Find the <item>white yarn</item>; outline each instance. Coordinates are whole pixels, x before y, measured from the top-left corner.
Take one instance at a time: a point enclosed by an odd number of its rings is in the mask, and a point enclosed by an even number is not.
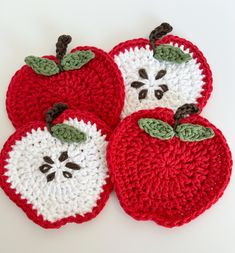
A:
[[[83,215],[92,211],[95,206],[103,190],[102,188],[105,184],[105,180],[108,176],[105,156],[107,143],[105,140],[105,135],[102,135],[100,130],[97,130],[96,124],[86,123],[71,118],[63,122],[79,129],[87,134],[87,140],[83,143],[72,143],[74,144],[63,143],[50,135],[46,128],[34,130],[15,143],[9,155],[8,163],[6,167],[8,171],[4,174],[9,176],[8,181],[18,194],[36,209],[38,214],[42,215],[44,219],[53,222],[60,219],[78,214]],[[49,172],[44,174],[39,170],[39,166],[46,163],[42,160],[44,156],[50,156],[55,163],[50,166],[54,167]],[[66,162],[73,162],[79,164],[81,169],[76,171],[69,169],[64,166]],[[59,162],[58,158],[63,151],[68,151],[69,159],[63,162]],[[55,179],[47,183],[46,175],[56,170]],[[67,171],[73,174],[72,178],[66,178],[62,175],[62,171]]]
[[[203,90],[204,81],[202,80],[204,77],[200,68],[200,63],[197,63],[196,59],[192,59],[186,63],[179,64],[163,61],[162,63],[153,57],[153,52],[148,45],[145,47],[138,48],[138,47],[127,49],[123,54],[122,52],[115,56],[114,59],[122,73],[124,79],[126,95],[124,108],[121,117],[123,118],[132,113],[141,109],[148,109],[158,107],[167,107],[176,110],[177,108],[185,103],[196,103],[198,98],[200,97]],[[154,95],[154,90],[159,88],[158,84],[167,84],[169,90],[165,92],[162,99],[158,100]],[[148,93],[146,98],[141,100],[138,99],[138,94],[141,89],[148,89]],[[148,74],[149,80],[139,77],[138,70],[144,68]],[[132,81],[140,81],[145,83],[145,85],[138,89],[131,87]],[[163,69],[167,71],[166,75],[162,78],[158,80],[155,80],[155,76],[157,75],[158,71]],[[184,50],[182,45],[181,50],[192,55],[189,51],[189,49]],[[173,46],[179,47],[177,43]]]

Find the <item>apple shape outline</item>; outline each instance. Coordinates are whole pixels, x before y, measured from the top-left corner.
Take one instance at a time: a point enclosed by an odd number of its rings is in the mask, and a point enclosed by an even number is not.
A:
[[[86,141],[82,143],[64,143],[54,137],[49,133],[45,123],[40,121],[31,122],[17,129],[14,134],[9,137],[4,146],[1,152],[0,161],[0,184],[2,189],[11,200],[25,212],[29,219],[42,227],[47,229],[58,228],[68,223],[80,223],[88,221],[92,219],[98,215],[105,205],[112,190],[112,186],[107,167],[105,157],[106,146],[111,132],[110,128],[102,121],[97,117],[91,113],[77,110],[66,110],[57,118],[53,122],[53,124],[65,123],[80,129],[84,131],[88,137]],[[34,150],[39,150],[40,158]],[[20,183],[20,177],[25,181]],[[65,210],[61,201],[64,201]],[[42,188],[36,189],[40,184]],[[45,137],[39,140],[38,142],[37,138]],[[31,163],[32,169],[29,168]],[[68,195],[72,193],[72,197]]]
[[[204,118],[198,115],[192,115],[182,120],[181,123],[186,124],[197,124],[208,127],[214,131],[214,136],[208,139],[196,142],[187,141],[183,141],[176,136],[163,140],[151,136],[140,128],[138,121],[144,118],[156,119],[166,123],[173,127],[175,122],[173,118],[174,113],[171,109],[165,108],[155,108],[157,109],[143,110],[134,113],[126,117],[114,131],[110,139],[107,149],[107,162],[115,192],[120,204],[126,213],[136,220],[146,221],[151,220],[159,225],[170,228],[183,225],[196,218],[218,201],[223,194],[229,182],[232,168],[232,158],[230,149],[221,131]]]
[[[152,109],[158,107],[165,107],[175,110],[182,105],[186,103],[195,103],[202,110],[209,98],[213,89],[212,84],[213,80],[210,67],[206,59],[203,54],[196,45],[185,39],[172,35],[167,35],[156,39],[155,44],[156,49],[160,45],[168,45],[173,46],[179,49],[185,54],[190,54],[191,60],[179,64],[166,61],[161,61],[153,57],[153,47],[148,39],[142,38],[134,39],[119,43],[109,52],[121,71],[124,80],[125,92],[125,101],[121,117],[124,118],[134,112],[143,109]],[[167,72],[159,78],[160,71]]]
[[[124,101],[124,89],[123,80],[120,71],[109,54],[98,48],[90,46],[77,46],[70,53],[64,56],[72,55],[76,52],[92,52],[95,57],[78,69],[61,71],[50,76],[48,76],[36,73],[30,66],[26,65],[22,66],[14,75],[11,79],[7,92],[6,105],[8,116],[15,128],[17,128],[31,121],[43,120],[47,109],[56,103],[67,103],[70,109],[78,109],[88,111],[93,113],[103,120],[105,123],[113,128],[119,123]],[[59,60],[58,57],[52,56],[44,56],[40,59],[47,59],[58,64]],[[66,51],[67,47],[64,50]]]

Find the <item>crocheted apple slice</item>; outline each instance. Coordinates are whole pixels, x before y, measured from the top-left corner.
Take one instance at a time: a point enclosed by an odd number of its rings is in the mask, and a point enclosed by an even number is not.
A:
[[[110,56],[100,49],[87,46],[77,47],[66,55],[67,47],[71,40],[71,36],[64,35],[60,36],[56,45],[56,56],[48,56],[42,57],[29,56],[25,58],[26,65],[16,72],[11,81],[8,90],[6,104],[9,117],[15,127],[19,127],[31,121],[40,120],[44,120],[45,111],[54,104],[60,102],[68,104],[70,109],[79,109],[92,112],[98,116],[110,126],[113,127],[118,123],[123,106],[124,100],[124,89],[122,76],[118,68]]]
[[[127,117],[121,122],[112,135],[107,148],[107,157],[108,165],[116,193],[122,207],[129,215],[138,220],[152,220],[161,225],[167,227],[171,227],[183,225],[200,215],[220,198],[224,191],[229,181],[231,172],[232,162],[231,154],[225,139],[220,130],[219,130],[207,120],[198,115],[187,115],[199,112],[195,105],[187,104],[178,109],[175,114],[172,110],[164,108],[158,108],[151,110],[143,110],[135,113]]]
[[[152,109],[158,107],[166,107],[174,110],[186,103],[195,103],[201,110],[205,105],[212,90],[212,75],[208,63],[200,50],[190,42],[182,38],[170,35],[164,36],[168,33],[172,31],[172,27],[168,23],[163,23],[150,33],[149,40],[141,38],[131,40],[121,43],[113,48],[110,54],[114,59],[122,73],[124,80],[126,94],[124,107],[122,113],[123,118],[132,113],[141,109]]]
[[[81,223],[89,220],[95,217],[103,208],[109,196],[111,189],[111,185],[107,168],[105,156],[107,141],[110,131],[109,127],[99,119],[91,113],[74,110],[67,110],[55,120],[53,119],[65,109],[64,105],[59,104],[47,113],[47,125],[43,122],[32,122],[18,129],[6,142],[1,152],[0,163],[0,179],[2,188],[9,197],[12,200],[26,213],[29,218],[39,225],[45,228],[57,228],[69,222]]]

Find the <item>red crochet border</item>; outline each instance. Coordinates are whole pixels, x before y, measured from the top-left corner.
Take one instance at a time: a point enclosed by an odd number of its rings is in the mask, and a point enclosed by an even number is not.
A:
[[[97,202],[97,206],[93,208],[92,212],[88,213],[83,216],[79,215],[64,218],[55,222],[51,222],[43,219],[43,215],[37,215],[37,211],[33,209],[32,204],[28,204],[26,199],[21,199],[21,195],[16,193],[16,190],[11,188],[11,184],[7,182],[8,177],[4,175],[6,171],[5,167],[7,163],[6,161],[9,157],[9,153],[12,149],[12,145],[18,140],[25,136],[26,132],[29,132],[33,129],[44,128],[46,123],[40,122],[32,122],[25,126],[17,129],[14,134],[10,136],[4,145],[0,155],[0,184],[2,188],[6,194],[17,206],[21,208],[32,221],[44,228],[49,229],[57,229],[64,225],[68,223],[82,223],[90,220],[96,217],[105,205],[112,190],[112,184],[110,178],[106,178],[106,183],[103,187],[103,191],[100,196],[100,198]],[[97,128],[101,130],[102,134],[106,134],[106,140],[108,140],[111,132],[110,128],[103,122],[99,118],[92,114],[87,112],[82,112],[78,110],[74,111],[70,110],[66,110],[61,116],[56,119],[55,123],[63,122],[65,119],[78,117],[78,120],[82,120],[86,123],[89,121],[96,124]]]
[[[138,118],[146,117],[151,119],[153,111],[159,111],[160,115],[164,115],[164,113],[169,112],[173,114],[173,110],[166,108],[162,108],[160,107],[155,109],[149,110],[141,110],[130,115],[125,118],[113,132],[110,138],[107,149],[106,157],[108,164],[109,171],[113,185],[114,189],[120,204],[126,213],[135,219],[141,221],[151,220],[158,224],[168,228],[176,227],[177,226],[181,226],[189,222],[197,217],[211,207],[215,203],[217,202],[219,198],[223,195],[224,191],[229,183],[232,170],[232,164],[233,164],[231,152],[226,140],[221,131],[218,129],[206,119],[198,115],[193,115],[189,117],[194,121],[194,120],[199,118],[204,124],[203,125],[207,126],[212,128],[220,138],[227,155],[228,159],[227,177],[226,178],[223,186],[220,190],[217,196],[214,197],[214,199],[207,203],[207,205],[196,212],[194,212],[191,216],[184,219],[179,222],[172,223],[167,221],[160,217],[156,217],[156,215],[147,213],[141,214],[130,209],[125,201],[125,196],[129,193],[124,191],[119,188],[119,181],[116,180],[115,168],[116,160],[113,160],[114,150],[120,150],[120,147],[118,145],[119,139],[123,140],[122,133],[125,129],[126,125],[131,124]],[[187,123],[189,119],[184,119],[181,123]]]
[[[181,38],[177,36],[169,35],[167,35],[160,40],[156,42],[156,45],[163,44],[167,44],[171,42],[176,45],[176,43],[180,46],[184,45],[184,49],[189,49],[192,54],[193,52],[193,57],[197,59],[197,63],[200,63],[200,69],[203,69],[202,74],[205,75],[203,79],[204,83],[203,87],[203,91],[201,93],[201,97],[198,98],[197,101],[199,107],[202,111],[203,108],[206,104],[210,96],[213,89],[212,84],[213,81],[212,74],[210,67],[206,59],[203,54],[196,45],[185,39]],[[123,53],[131,48],[138,47],[138,48],[145,47],[148,45],[150,45],[149,40],[142,38],[137,38],[139,39],[128,40],[117,45],[108,53],[113,57],[121,52]]]

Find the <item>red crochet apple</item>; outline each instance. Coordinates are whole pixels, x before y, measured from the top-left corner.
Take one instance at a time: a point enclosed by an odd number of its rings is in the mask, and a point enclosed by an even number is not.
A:
[[[113,128],[118,123],[124,100],[124,93],[123,80],[120,72],[116,65],[110,56],[100,49],[88,46],[78,47],[72,50],[70,54],[65,55],[67,47],[71,40],[71,36],[61,35],[56,45],[56,56],[46,56],[42,58],[31,56],[25,58],[26,65],[16,72],[11,81],[8,90],[6,104],[9,117],[15,127],[19,127],[31,121],[39,120],[43,120],[46,110],[55,103],[62,102],[68,104],[69,108],[73,109],[80,108],[94,113]]]
[[[121,43],[114,47],[110,53],[121,71],[124,79],[125,89],[125,102],[122,114],[122,118],[132,113],[141,109],[152,109],[158,107],[166,107],[174,110],[186,103],[195,103],[201,109],[204,107],[212,91],[212,75],[207,61],[200,50],[193,44],[185,39],[170,35],[164,36],[172,31],[172,27],[167,23],[163,23],[150,33],[149,40],[142,38],[130,40]]]
[[[179,226],[190,221],[200,215],[220,198],[224,191],[229,181],[231,172],[232,162],[231,154],[225,139],[220,130],[219,130],[207,120],[198,115],[188,115],[198,112],[198,108],[192,104],[186,104],[178,109],[175,114],[171,109],[158,108],[151,110],[143,110],[135,113],[125,118],[116,129],[113,134],[108,145],[107,154],[108,165],[116,193],[122,207],[129,215],[138,220],[152,220],[161,225],[167,227]]]
[[[17,129],[15,133],[7,140],[1,152],[0,161],[0,180],[2,188],[12,201],[14,201],[27,215],[32,220],[36,223],[45,228],[57,228],[69,222],[81,223],[89,220],[95,217],[103,208],[112,189],[105,158],[107,142],[111,130],[97,117],[90,113],[76,110],[69,110],[63,111],[68,108],[63,104],[56,104],[53,108],[47,112],[46,123],[38,121],[29,123]]]

